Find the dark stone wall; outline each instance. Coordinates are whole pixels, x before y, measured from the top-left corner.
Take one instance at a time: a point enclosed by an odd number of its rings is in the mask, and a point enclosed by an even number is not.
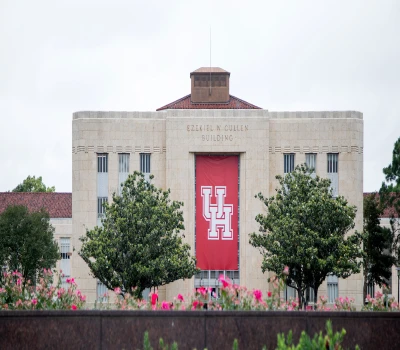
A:
[[[239,349],[261,349],[264,344],[269,349],[274,349],[276,345],[277,333],[286,333],[292,328],[295,341],[297,341],[303,329],[311,336],[325,328],[326,320],[331,319],[335,330],[346,329],[344,348],[353,348],[357,344],[363,349],[400,349],[400,313],[379,312],[268,312],[199,311],[25,311],[0,311],[0,349],[143,349],[143,332],[148,331],[153,348],[157,349],[160,336],[169,344],[176,340],[180,349],[232,349],[233,339],[239,339]]]

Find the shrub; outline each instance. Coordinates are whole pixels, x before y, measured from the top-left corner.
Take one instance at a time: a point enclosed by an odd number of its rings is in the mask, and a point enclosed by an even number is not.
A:
[[[10,273],[4,273],[3,277],[3,285],[0,289],[0,310],[41,310],[58,309],[71,310],[81,309],[85,303],[86,297],[77,288],[77,286],[73,278],[67,278],[68,288],[66,289],[61,286],[61,279],[60,277],[57,286],[52,286],[53,278],[53,274],[51,270],[44,269],[43,275],[35,286],[30,280],[24,281],[22,274],[17,271]]]

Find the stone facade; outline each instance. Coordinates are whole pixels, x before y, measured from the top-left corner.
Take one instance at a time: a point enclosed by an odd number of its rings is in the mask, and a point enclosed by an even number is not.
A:
[[[108,199],[118,188],[118,153],[130,153],[129,171],[140,170],[139,153],[151,153],[151,172],[155,177],[153,181],[156,186],[171,189],[171,198],[184,202],[185,239],[191,246],[194,255],[195,154],[238,154],[240,165],[240,226],[239,255],[240,283],[250,288],[270,289],[267,282],[268,275],[261,272],[262,255],[249,244],[249,233],[259,230],[254,217],[264,210],[261,202],[253,197],[259,192],[271,196],[278,184],[274,176],[284,172],[284,153],[295,153],[295,165],[305,163],[305,153],[317,153],[316,174],[327,178],[327,153],[338,153],[338,183],[339,193],[347,198],[350,204],[357,206],[358,211],[355,223],[355,230],[362,230],[363,182],[363,124],[362,113],[353,111],[337,112],[271,112],[260,109],[239,110],[223,109],[203,109],[189,110],[169,109],[158,112],[76,112],[73,116],[73,138],[72,143],[73,179],[72,196],[73,238],[72,273],[82,291],[92,302],[96,297],[96,280],[90,276],[88,268],[78,254],[80,247],[79,237],[97,224],[97,153],[108,153]],[[339,280],[339,295],[355,296],[357,305],[362,305],[362,277],[359,273],[345,280]],[[171,283],[160,291],[160,298],[170,300],[179,293],[189,293],[194,287],[194,279]],[[326,294],[326,282],[321,287],[319,294]]]

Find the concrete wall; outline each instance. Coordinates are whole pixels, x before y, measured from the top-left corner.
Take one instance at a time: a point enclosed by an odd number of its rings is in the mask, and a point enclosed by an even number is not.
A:
[[[179,349],[232,349],[233,340],[238,339],[239,349],[261,349],[264,344],[269,349],[275,349],[278,333],[293,331],[293,339],[296,344],[303,329],[312,337],[321,330],[325,335],[325,324],[328,319],[332,320],[333,331],[347,330],[342,347],[352,349],[358,344],[361,349],[400,349],[400,313],[392,312],[262,312],[252,311],[248,312],[210,311],[90,311],[0,311],[0,349],[28,348],[33,349],[81,349],[143,349],[143,337],[145,330],[149,332],[151,344],[154,348],[158,348],[158,341],[161,336],[167,344],[177,341]]]

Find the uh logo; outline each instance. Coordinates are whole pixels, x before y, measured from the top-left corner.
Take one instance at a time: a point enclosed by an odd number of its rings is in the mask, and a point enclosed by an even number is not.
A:
[[[201,186],[201,193],[203,200],[203,217],[210,223],[208,231],[208,240],[219,240],[220,236],[220,229],[222,233],[221,240],[233,240],[233,230],[231,227],[231,220],[233,212],[233,204],[225,204],[226,190],[226,186],[215,186],[215,196],[218,203],[212,204],[211,202],[212,186]]]

